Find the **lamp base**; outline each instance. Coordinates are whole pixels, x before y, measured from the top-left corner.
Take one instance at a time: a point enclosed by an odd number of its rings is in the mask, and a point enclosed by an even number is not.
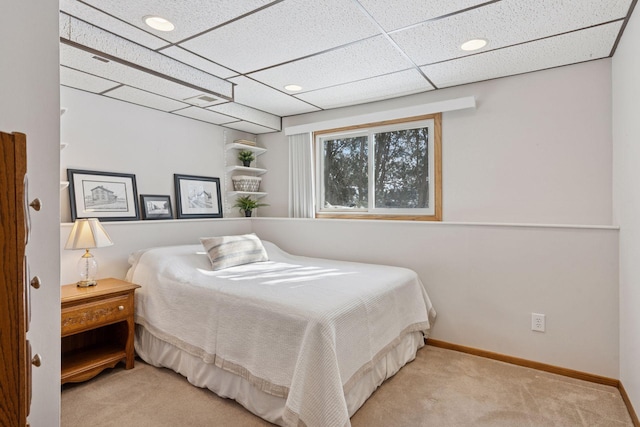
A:
[[[97,285],[97,281],[93,280],[83,280],[76,283],[77,287],[88,287],[95,286]]]

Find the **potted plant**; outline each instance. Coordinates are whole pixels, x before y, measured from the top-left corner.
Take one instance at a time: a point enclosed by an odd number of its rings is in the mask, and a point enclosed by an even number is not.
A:
[[[237,198],[234,207],[237,207],[241,213],[244,211],[245,217],[252,217],[252,210],[264,206],[270,206],[267,204],[259,203],[255,200],[254,200],[249,196],[242,196]]]
[[[246,150],[241,150],[238,154],[238,159],[242,162],[244,167],[249,167],[251,162],[255,159],[254,153],[252,151]]]

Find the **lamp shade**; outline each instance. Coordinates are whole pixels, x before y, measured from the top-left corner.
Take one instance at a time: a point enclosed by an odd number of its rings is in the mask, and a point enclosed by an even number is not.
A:
[[[65,245],[65,249],[87,249],[111,246],[113,243],[106,231],[102,226],[97,218],[90,218],[88,219],[78,219],[76,220]]]

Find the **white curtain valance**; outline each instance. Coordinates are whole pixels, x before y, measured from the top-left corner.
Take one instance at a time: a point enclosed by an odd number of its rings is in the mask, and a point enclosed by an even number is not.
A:
[[[286,127],[284,130],[287,136],[304,133],[313,132],[319,130],[330,129],[383,121],[443,112],[459,110],[470,108],[475,108],[476,104],[474,95],[468,97],[458,98],[417,105],[391,110],[387,110],[352,116],[342,116],[336,119]]]

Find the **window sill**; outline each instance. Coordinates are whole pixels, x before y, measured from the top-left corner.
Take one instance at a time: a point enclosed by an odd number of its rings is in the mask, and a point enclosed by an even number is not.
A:
[[[314,218],[323,219],[343,219],[376,220],[414,221],[442,221],[441,215],[404,215],[382,214],[368,214],[362,213],[358,214],[354,213],[335,213],[317,212]]]

